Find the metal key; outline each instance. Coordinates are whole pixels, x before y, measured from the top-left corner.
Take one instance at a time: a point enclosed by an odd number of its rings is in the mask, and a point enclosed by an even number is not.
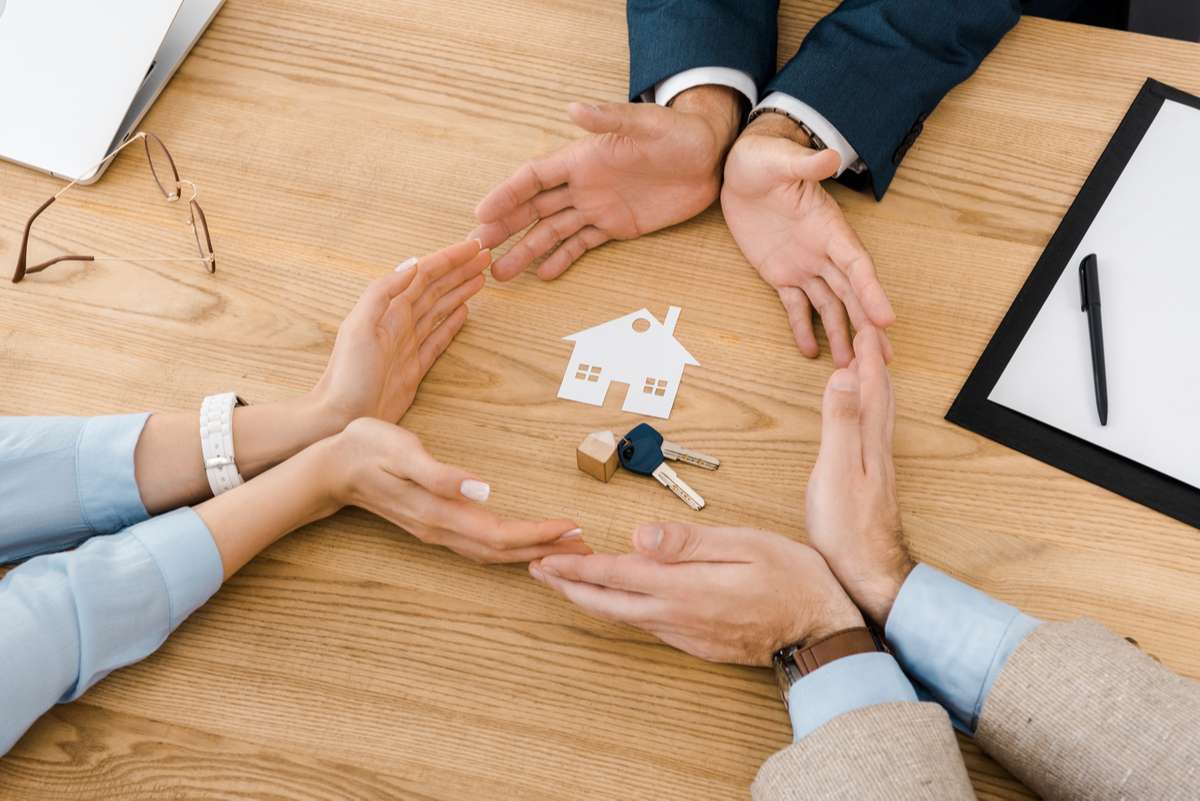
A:
[[[623,467],[635,473],[652,476],[682,499],[688,506],[697,511],[704,509],[705,501],[696,491],[686,484],[664,460],[663,441],[662,435],[647,424],[640,424],[631,431],[621,440],[618,452],[619,461]]]
[[[665,458],[674,461],[681,461],[708,470],[717,470],[720,465],[720,460],[707,454],[687,448],[678,444],[664,439],[662,445],[662,452]]]

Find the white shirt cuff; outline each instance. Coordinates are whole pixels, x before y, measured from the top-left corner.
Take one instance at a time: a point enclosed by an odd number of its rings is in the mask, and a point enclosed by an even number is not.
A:
[[[753,108],[758,98],[757,87],[752,77],[747,73],[736,69],[724,67],[700,67],[683,71],[657,84],[654,88],[652,98],[650,91],[644,94],[642,99],[648,102],[652,100],[659,105],[666,106],[678,95],[687,90],[701,85],[718,85],[734,89],[746,97]]]
[[[149,516],[141,499],[135,472],[135,449],[150,414],[134,414],[92,417],[85,422],[76,445],[76,469],[75,484],[82,516],[94,534],[109,534],[146,520]]]
[[[788,94],[781,92],[773,92],[755,107],[755,111],[762,109],[776,109],[805,124],[826,146],[839,154],[841,161],[837,175],[850,168],[857,172],[862,169],[858,153],[833,125],[818,111],[802,101]]]

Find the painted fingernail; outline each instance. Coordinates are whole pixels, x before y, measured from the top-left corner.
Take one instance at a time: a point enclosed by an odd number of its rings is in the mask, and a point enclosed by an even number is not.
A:
[[[484,482],[470,479],[463,481],[460,486],[460,491],[463,496],[471,500],[481,503],[486,502],[490,496],[490,486]]]
[[[578,539],[582,538],[583,532],[581,528],[576,528],[563,534],[559,537],[557,541],[566,541]]]
[[[396,266],[395,271],[398,272],[404,272],[416,266],[418,259],[417,257],[410,257]]]

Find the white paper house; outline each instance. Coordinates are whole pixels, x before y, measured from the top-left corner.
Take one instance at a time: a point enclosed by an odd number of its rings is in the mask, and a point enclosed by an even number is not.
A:
[[[661,418],[669,417],[685,367],[700,364],[675,338],[674,331],[681,309],[672,305],[668,310],[665,322],[661,323],[645,308],[563,338],[576,343],[560,387],[558,397],[602,407],[610,384],[615,381],[629,386],[622,408],[628,412]]]

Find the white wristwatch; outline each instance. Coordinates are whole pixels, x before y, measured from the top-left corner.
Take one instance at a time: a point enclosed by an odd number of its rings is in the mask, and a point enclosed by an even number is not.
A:
[[[245,483],[236,468],[233,438],[233,409],[237,406],[245,406],[245,402],[233,392],[205,397],[200,412],[200,432],[202,451],[207,478],[214,497]]]

